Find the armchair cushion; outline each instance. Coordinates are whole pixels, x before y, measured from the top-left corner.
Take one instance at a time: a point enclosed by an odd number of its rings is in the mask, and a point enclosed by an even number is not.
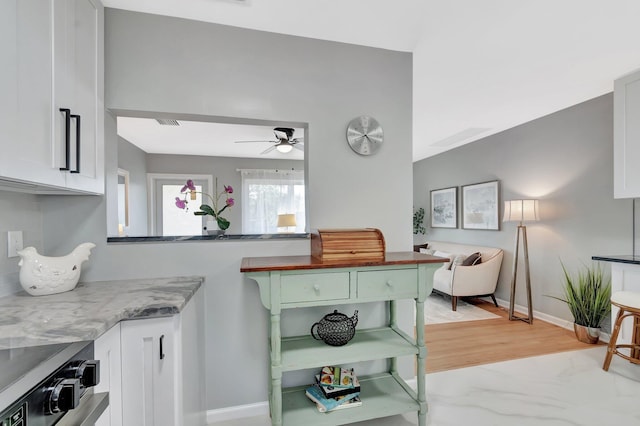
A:
[[[481,263],[482,260],[480,252],[477,252],[473,253],[467,257],[465,259],[462,263],[463,266],[472,266]]]
[[[455,256],[447,252],[446,252],[438,250],[434,251],[433,256],[447,258],[449,258],[449,262],[444,262],[441,268],[442,269],[449,270],[451,267],[451,265]]]

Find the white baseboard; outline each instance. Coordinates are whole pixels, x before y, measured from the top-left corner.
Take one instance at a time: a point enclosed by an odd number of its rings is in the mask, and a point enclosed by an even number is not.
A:
[[[269,407],[267,401],[212,410],[207,410],[207,424],[243,418],[266,415],[269,415]],[[540,312],[533,310],[534,319],[544,321],[569,330],[573,331],[573,322],[559,318]],[[406,381],[408,385],[414,389],[417,389],[417,380],[415,377]],[[518,313],[527,312],[527,307],[515,304],[514,308]],[[499,306],[509,309],[509,302],[501,299],[497,299]],[[600,339],[605,342],[609,341],[610,335],[601,331],[600,334]]]
[[[219,409],[208,410],[206,416],[207,424],[243,418],[259,416],[265,415],[269,415],[269,406],[267,401],[264,401],[255,403],[223,408]]]
[[[534,319],[538,319],[547,322],[565,329],[573,331],[573,322],[567,320],[552,316],[551,315],[534,310],[533,315]],[[513,309],[517,312],[521,314],[527,312],[527,307],[521,305],[515,304]],[[610,338],[610,334],[606,333],[601,330],[599,335],[601,340],[608,343]],[[498,305],[507,309],[509,308],[509,301],[497,298]]]

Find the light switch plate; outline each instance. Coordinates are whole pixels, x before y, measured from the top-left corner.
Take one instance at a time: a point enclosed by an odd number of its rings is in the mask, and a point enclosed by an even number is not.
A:
[[[23,249],[23,231],[8,231],[8,258],[18,257],[17,252]]]

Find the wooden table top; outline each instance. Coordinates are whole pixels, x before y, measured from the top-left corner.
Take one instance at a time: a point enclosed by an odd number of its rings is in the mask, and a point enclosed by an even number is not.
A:
[[[351,260],[339,261],[323,261],[310,255],[290,256],[254,257],[246,257],[242,259],[240,272],[252,272],[275,271],[297,270],[331,268],[359,267],[364,266],[382,266],[446,262],[450,259],[414,252],[410,252],[386,252],[384,260],[361,260],[355,261]]]

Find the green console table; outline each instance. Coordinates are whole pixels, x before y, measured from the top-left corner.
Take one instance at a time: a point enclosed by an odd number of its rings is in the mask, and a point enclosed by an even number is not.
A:
[[[324,262],[310,256],[254,257],[243,258],[240,271],[258,283],[261,301],[264,307],[270,311],[270,382],[269,397],[272,425],[277,426],[333,426],[415,411],[418,415],[419,426],[425,426],[427,408],[425,388],[424,301],[432,289],[433,271],[448,259],[412,252],[388,252],[384,260],[367,262]],[[355,337],[344,346],[334,347],[313,339],[310,335],[282,337],[280,323],[281,309],[369,302],[384,301],[389,303],[389,324],[383,327],[370,329],[357,329]],[[376,359],[391,359],[388,372],[360,378],[362,407],[320,414],[305,395],[304,387],[282,388],[283,372],[332,365],[336,365]],[[410,336],[398,328],[396,321],[397,304],[398,299],[414,299],[416,310],[416,337]],[[417,373],[417,393],[397,374],[397,356],[416,355]]]

